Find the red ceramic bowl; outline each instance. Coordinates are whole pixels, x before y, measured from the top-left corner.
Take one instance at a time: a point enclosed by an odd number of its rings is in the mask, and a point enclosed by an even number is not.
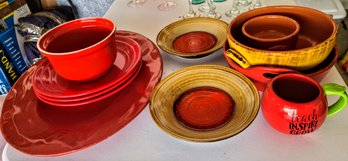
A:
[[[39,40],[37,45],[40,53],[48,58],[55,71],[63,78],[74,81],[89,81],[98,78],[107,72],[112,65],[116,58],[116,46],[115,33],[116,29],[115,25],[111,20],[104,18],[84,18],[67,22],[52,29],[45,33]]]
[[[310,70],[300,72],[292,69],[283,67],[267,66],[255,66],[247,68],[242,67],[230,58],[228,56],[229,53],[233,52],[230,48],[228,43],[226,42],[223,47],[224,53],[225,58],[230,66],[231,67],[245,75],[251,79],[259,91],[263,91],[266,85],[271,79],[280,74],[287,73],[291,73],[298,72],[306,75],[312,78],[318,82],[320,82],[329,71],[334,65],[337,61],[339,54],[338,49],[334,48],[326,59],[321,63],[315,67]]]
[[[242,26],[242,32],[245,36],[248,42],[250,43],[251,47],[254,47],[258,49],[278,51],[289,50],[293,49],[296,45],[300,28],[299,23],[293,19],[289,17],[280,15],[264,15],[260,16],[257,16],[246,21]]]

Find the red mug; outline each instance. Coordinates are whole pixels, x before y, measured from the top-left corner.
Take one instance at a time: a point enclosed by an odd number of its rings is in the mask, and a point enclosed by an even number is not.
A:
[[[334,83],[329,83],[322,86],[310,77],[301,74],[293,73],[282,74],[272,79],[267,85],[262,97],[262,103],[261,101],[263,115],[266,120],[272,127],[281,132],[293,135],[300,135],[310,133],[318,129],[323,123],[326,117],[333,115],[345,108],[348,102],[348,98],[345,87]],[[340,97],[338,101],[332,105],[328,107],[327,95],[337,95]]]

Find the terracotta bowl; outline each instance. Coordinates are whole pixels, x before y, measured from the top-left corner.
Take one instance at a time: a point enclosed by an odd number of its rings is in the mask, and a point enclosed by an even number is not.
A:
[[[221,20],[210,18],[206,18],[200,17],[198,18],[192,18],[180,20],[172,23],[162,29],[158,34],[156,40],[158,46],[164,51],[169,54],[186,58],[196,58],[206,56],[221,48],[227,38],[226,33],[228,29],[228,24]]]
[[[337,26],[334,20],[328,15],[320,11],[300,6],[270,6],[252,10],[244,13],[235,18],[229,25],[228,40],[230,47],[234,50],[234,54],[232,55],[232,59],[244,68],[257,65],[268,65],[286,67],[298,70],[306,70],[316,66],[326,59],[334,47],[336,42]],[[292,18],[300,24],[300,28],[298,40],[294,50],[278,51],[262,50],[250,47],[248,42],[242,32],[241,29],[244,23],[250,19],[262,15],[280,15]]]
[[[272,51],[279,50],[277,51],[294,49],[297,42],[298,36],[300,29],[300,25],[294,20],[286,16],[276,15],[264,15],[262,16],[258,16],[248,20],[243,24],[242,28],[242,32],[248,39],[248,44],[255,48],[267,50],[274,50]]]
[[[150,101],[150,112],[155,122],[162,130],[175,137],[181,139],[198,142],[208,142],[221,140],[235,135],[241,132],[251,124],[257,115],[259,108],[259,95],[257,89],[247,77],[232,69],[224,66],[212,65],[197,65],[181,69],[164,78],[156,87],[152,94]]]
[[[263,65],[250,67],[248,68],[244,68],[242,67],[228,56],[229,55],[231,54],[230,51],[231,50],[228,43],[226,42],[224,46],[224,55],[229,65],[234,69],[240,72],[250,78],[253,82],[259,91],[263,91],[267,83],[274,77],[280,74],[284,73],[288,73],[299,72],[299,71],[294,70],[290,68],[278,67],[267,66]],[[300,73],[304,74],[310,77],[319,82],[320,82],[329,71],[335,64],[337,61],[339,54],[338,49],[334,48],[330,53],[327,58],[318,65],[311,69],[310,70],[302,71]]]

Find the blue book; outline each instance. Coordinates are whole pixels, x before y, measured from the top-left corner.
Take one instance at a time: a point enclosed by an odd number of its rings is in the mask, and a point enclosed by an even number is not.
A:
[[[5,94],[7,94],[11,87],[11,85],[7,80],[6,76],[3,71],[4,70],[0,69],[0,95]]]

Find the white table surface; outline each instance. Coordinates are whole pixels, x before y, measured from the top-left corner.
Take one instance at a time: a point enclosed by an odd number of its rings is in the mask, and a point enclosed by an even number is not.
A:
[[[255,120],[246,130],[235,136],[221,141],[208,143],[197,143],[180,140],[168,135],[160,129],[156,125],[151,118],[148,105],[131,123],[109,138],[92,147],[67,155],[55,157],[37,157],[26,155],[16,150],[10,146],[6,145],[2,155],[3,161],[106,161],[178,161],[182,160],[193,161],[224,161],[231,160],[290,161],[294,160],[299,161],[326,161],[330,160],[340,161],[347,160],[348,156],[346,149],[348,149],[348,109],[345,109],[339,113],[327,119],[321,128],[313,133],[301,136],[291,136],[280,133],[271,128],[265,121],[260,111]],[[150,0],[143,6],[135,8],[129,8],[126,4],[127,0],[115,0],[115,1],[105,16],[113,20],[117,25],[117,29],[137,32],[149,38],[154,42],[157,34],[163,27],[174,21],[179,20],[179,17],[187,11],[187,7],[186,0],[177,0],[178,4],[174,9],[167,11],[160,11],[156,9],[158,1],[154,0]],[[219,53],[206,57],[194,62],[173,58],[162,52],[164,66],[163,73],[163,77],[178,69],[191,65],[205,63],[212,64],[227,65],[220,50]],[[321,83],[332,82],[344,85],[345,84],[335,67],[328,74]],[[231,1],[217,4],[217,11],[224,12],[229,8]],[[295,4],[290,0],[280,0],[276,2],[263,1],[266,5],[281,4]],[[231,19],[223,15],[223,20],[230,23]],[[329,104],[333,103],[336,98],[329,97]]]
[[[298,5],[314,8],[322,11],[333,16],[334,19],[342,19],[346,16],[346,12],[342,3],[340,0],[294,0],[294,2]],[[281,1],[283,0],[279,0]]]

